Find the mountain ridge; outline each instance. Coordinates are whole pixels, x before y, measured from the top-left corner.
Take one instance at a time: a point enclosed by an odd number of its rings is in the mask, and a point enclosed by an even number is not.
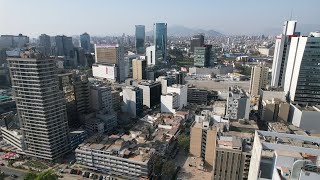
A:
[[[168,36],[177,36],[175,37],[181,36],[179,37],[188,36],[192,36],[198,34],[203,34],[208,37],[215,37],[226,36],[220,32],[217,31],[212,29],[206,30],[200,28],[194,29],[196,28],[190,28],[183,26],[169,26],[167,32],[168,30]],[[146,32],[146,35],[152,36],[153,35],[153,31],[150,31]]]

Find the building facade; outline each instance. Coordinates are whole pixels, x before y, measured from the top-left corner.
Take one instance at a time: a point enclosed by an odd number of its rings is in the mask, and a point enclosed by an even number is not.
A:
[[[295,31],[297,22],[295,21],[285,21],[283,27],[283,31],[281,35],[277,37],[275,44],[274,57],[273,55],[272,73],[271,86],[276,87],[283,87],[285,80],[286,69],[288,54],[290,47],[291,37],[298,35]]]
[[[39,46],[40,50],[43,54],[43,55],[47,56],[51,55],[51,43],[50,36],[49,36],[45,34],[41,34],[39,37]]]
[[[156,53],[155,51],[156,59],[156,65],[160,65],[163,61],[166,61],[167,51],[167,23],[154,23],[153,27],[154,33],[154,42]]]
[[[118,44],[95,44],[95,62],[98,64],[105,64],[103,63],[110,64],[115,64],[115,65],[117,68],[117,81],[122,82],[125,80],[125,68],[124,55],[124,51],[123,46],[121,46]]]
[[[146,80],[146,72],[147,62],[145,60],[141,60],[135,59],[133,60],[132,61],[132,72],[133,74],[132,78],[136,80],[144,80],[142,79]]]
[[[70,144],[68,136],[69,133],[66,109],[62,93],[58,88],[59,88],[55,71],[55,65],[54,60],[36,59],[13,59],[8,59],[10,67],[10,71],[15,98],[23,136],[25,140],[26,149],[25,150],[26,155],[29,156],[49,160],[53,160],[62,156],[70,150]]]
[[[204,121],[206,122],[194,122],[192,125],[190,135],[190,154],[193,156],[197,157],[201,157],[208,165],[213,166],[214,164],[216,147],[217,129],[214,127],[210,126],[208,121]]]
[[[161,95],[161,112],[164,113],[175,113],[176,111],[179,107],[179,95],[176,93],[167,93],[169,94]]]
[[[192,52],[194,52],[194,48],[197,47],[203,47],[204,45],[204,35],[200,34],[198,35],[194,35],[191,39],[190,48],[190,52],[194,53]]]
[[[167,87],[167,93],[176,93],[178,94],[179,102],[179,109],[181,109],[187,106],[188,89],[189,88],[185,85],[175,84],[174,85]]]
[[[269,83],[269,68],[264,66],[263,64],[259,66],[256,66],[252,67],[251,74],[250,84],[249,93],[253,96],[258,96],[261,88],[265,88]]]
[[[134,117],[136,117],[142,114],[143,110],[143,92],[141,88],[128,86],[125,88],[124,88],[122,92],[123,96],[123,100],[124,104],[122,110],[123,112],[127,112],[128,113]]]
[[[85,32],[86,33],[81,34],[80,37],[80,43],[82,48],[84,49],[85,53],[90,53],[91,51],[90,35],[89,34]]]
[[[244,119],[249,119],[250,107],[250,99],[246,94],[244,90],[236,86],[232,87],[229,87],[229,94],[227,99],[226,116],[233,120]]]
[[[145,52],[145,26],[143,25],[136,25],[135,28],[136,28],[135,31],[135,39],[136,53],[139,54],[144,54]]]
[[[155,46],[150,46],[146,48],[146,52],[147,64],[149,66],[155,66],[156,64],[156,50]]]
[[[156,106],[160,105],[161,93],[161,84],[160,82],[150,81],[143,81],[138,84],[138,87],[143,90],[143,105],[147,106],[148,108],[152,108]]]
[[[315,105],[320,103],[320,78],[319,80],[320,72],[320,37],[311,37],[312,33],[310,37],[292,37],[291,40],[289,55],[288,57],[285,77],[284,90],[288,96],[291,102],[299,104],[308,105]]]

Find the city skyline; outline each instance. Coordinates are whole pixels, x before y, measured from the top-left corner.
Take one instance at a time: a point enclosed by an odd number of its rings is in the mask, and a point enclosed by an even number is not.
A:
[[[241,2],[231,0],[220,2],[208,1],[201,3],[194,1],[177,1],[171,2],[167,1],[155,2],[151,4],[144,0],[138,3],[134,2],[112,1],[107,2],[98,0],[90,1],[90,4],[85,2],[63,1],[59,1],[44,2],[33,0],[27,2],[14,0],[10,1],[6,0],[0,0],[0,21],[4,22],[0,34],[16,34],[21,33],[26,34],[31,37],[37,37],[43,33],[50,35],[62,34],[69,35],[79,35],[87,31],[91,36],[120,35],[124,34],[134,35],[135,25],[140,24],[146,26],[146,32],[151,31],[153,23],[161,22],[168,23],[168,32],[170,35],[170,27],[175,26],[183,26],[195,29],[215,30],[227,35],[240,35],[273,34],[282,32],[280,27],[285,20],[289,20],[292,12],[291,20],[297,20],[300,24],[298,31],[314,31],[320,29],[320,25],[315,23],[320,16],[316,8],[320,1],[312,0],[307,3],[295,0],[291,1],[287,0],[279,2],[274,0],[256,3],[253,0]],[[156,10],[163,8],[163,11],[154,11],[154,7]],[[15,11],[19,13],[11,13]]]

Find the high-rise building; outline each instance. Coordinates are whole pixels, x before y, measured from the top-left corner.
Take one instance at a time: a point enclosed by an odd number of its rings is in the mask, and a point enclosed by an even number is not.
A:
[[[73,56],[74,54],[73,50],[74,48],[72,40],[72,37],[68,37],[63,35],[61,36],[55,36],[55,55],[58,56]]]
[[[199,122],[194,121],[191,127],[190,138],[190,153],[191,155],[196,157],[200,157],[204,160],[206,164],[212,166],[214,165],[216,145],[217,129],[218,128],[214,126],[210,126],[210,125],[209,121]]]
[[[133,74],[132,78],[136,80],[140,80],[145,79],[146,81],[146,62],[147,61],[143,60],[134,59],[132,62],[132,70]]]
[[[151,47],[147,47],[146,50],[147,65],[150,66],[152,66],[156,65],[156,50],[155,46],[149,46]]]
[[[110,87],[97,85],[92,85],[90,88],[90,105],[93,110],[97,111],[104,110],[108,112],[113,110],[112,96],[111,89]]]
[[[59,75],[58,73],[59,91],[60,89],[63,93],[64,98],[66,103],[66,108],[68,117],[68,121],[69,127],[75,127],[79,125],[79,122],[77,122],[76,100],[75,96],[75,92],[73,82],[73,73],[60,73]]]
[[[196,35],[194,35],[191,40],[190,51],[191,52],[193,53],[194,52],[194,48],[197,47],[203,47],[204,45],[204,35],[200,34]]]
[[[287,94],[289,99],[293,102],[298,104],[311,105],[315,105],[320,103],[320,46],[320,37],[313,37],[291,37],[291,43],[286,68],[287,70],[285,75],[284,90]]]
[[[123,100],[124,104],[122,109],[123,111],[128,113],[134,117],[140,116],[143,111],[143,90],[137,87],[128,86],[124,88],[122,92],[123,96]]]
[[[45,34],[41,34],[39,37],[39,47],[43,55],[47,56],[51,55],[51,43],[50,36],[49,36]]]
[[[173,75],[175,75],[175,80],[176,80],[175,84],[177,84],[184,85],[185,83],[185,74],[182,72],[177,72]]]
[[[80,40],[81,46],[85,51],[85,53],[90,53],[91,51],[90,36],[89,34],[85,32],[86,33],[81,34],[80,36]]]
[[[0,40],[0,48],[21,48],[26,46],[29,42],[29,37],[21,34],[17,35],[1,35]]]
[[[54,160],[62,156],[69,151],[70,147],[68,135],[69,131],[65,104],[62,93],[59,89],[57,78],[55,74],[55,64],[54,60],[42,59],[35,59],[14,58],[9,59],[10,71],[12,82],[12,87],[14,91],[22,133],[25,140],[25,152],[27,156],[50,160]]]
[[[135,42],[136,50],[137,54],[144,54],[145,52],[145,26],[143,25],[136,25],[135,28],[136,28],[135,31]]]
[[[79,120],[81,116],[82,115],[88,113],[90,110],[90,84],[86,75],[77,75],[74,77],[74,81],[73,83],[75,92],[76,104],[77,111]]]
[[[156,65],[160,65],[163,61],[166,61],[167,51],[167,23],[154,23],[154,40],[156,60]]]
[[[251,74],[250,84],[249,93],[254,96],[258,96],[261,88],[265,88],[269,83],[269,68],[265,66],[264,67],[264,64],[261,65],[252,67]]]
[[[271,86],[276,87],[283,87],[285,80],[286,69],[288,54],[290,48],[291,38],[298,35],[295,31],[297,22],[295,21],[285,21],[284,25],[283,26],[283,31],[281,35],[277,37],[275,45],[274,55],[273,58],[272,73]]]
[[[152,81],[143,81],[139,83],[138,86],[140,88],[143,90],[143,105],[147,106],[148,108],[152,108],[160,104],[161,92],[161,84],[160,82]]]
[[[194,50],[194,66],[199,67],[209,67],[213,66],[214,60],[214,53],[212,49],[212,45],[205,45],[202,47],[195,47]]]
[[[125,68],[124,55],[124,51],[123,46],[121,46],[118,44],[95,44],[95,61],[97,64],[101,63],[101,64],[105,63],[110,64],[115,64],[117,68],[117,81],[122,82],[125,80]]]
[[[250,107],[250,99],[246,94],[244,90],[236,86],[232,87],[229,87],[229,94],[227,99],[226,116],[233,120],[244,119],[248,120],[249,119]]]

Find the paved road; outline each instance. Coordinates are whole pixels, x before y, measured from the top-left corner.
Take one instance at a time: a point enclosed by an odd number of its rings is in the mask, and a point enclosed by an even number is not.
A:
[[[8,180],[14,179],[18,180],[22,180],[24,175],[28,173],[27,171],[16,169],[8,167],[2,166],[1,165],[0,170],[3,172],[7,175],[10,175],[14,174],[18,176],[18,178],[14,178],[8,177],[4,179]]]

